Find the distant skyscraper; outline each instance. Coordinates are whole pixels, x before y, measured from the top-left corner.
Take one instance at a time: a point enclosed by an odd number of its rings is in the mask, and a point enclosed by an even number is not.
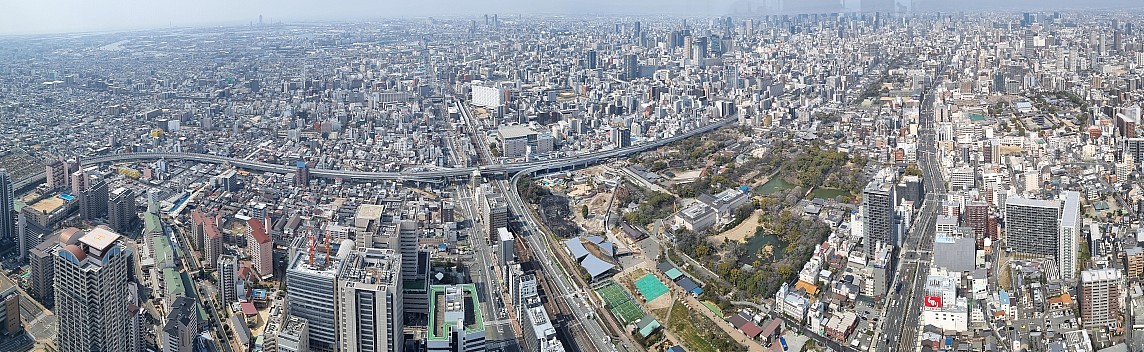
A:
[[[16,215],[13,207],[14,197],[12,181],[9,175],[5,169],[0,169],[0,239],[16,241]]]
[[[708,37],[700,36],[700,37],[693,39],[692,47],[692,51],[691,55],[693,60],[695,60],[696,64],[702,67],[705,65],[705,60],[707,56],[709,47]]]
[[[992,83],[992,89],[993,93],[1003,93],[1006,89],[1005,85],[1006,79],[1002,72],[998,71],[994,73]]]
[[[623,71],[624,79],[629,81],[634,79],[639,78],[639,70],[638,57],[634,54],[628,54],[623,56]]]
[[[612,142],[616,148],[625,148],[631,146],[631,133],[629,128],[619,127],[614,127],[611,132],[611,136]]]
[[[865,252],[868,259],[873,258],[879,242],[895,246],[899,245],[894,226],[895,193],[893,185],[887,181],[884,174],[875,175],[875,180],[869,183],[863,191],[862,204],[862,214],[865,238],[864,243]]]
[[[589,50],[586,54],[586,68],[591,69],[596,69],[598,66],[598,53],[594,50]]]
[[[57,342],[60,351],[124,351],[128,349],[128,331],[130,319],[128,307],[130,295],[128,291],[128,278],[130,251],[117,233],[103,228],[97,228],[77,239],[76,244],[66,244],[59,248],[54,257],[54,285],[59,331]]]

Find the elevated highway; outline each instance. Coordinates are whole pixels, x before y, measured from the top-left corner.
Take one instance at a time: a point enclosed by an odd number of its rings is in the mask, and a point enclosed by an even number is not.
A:
[[[485,175],[501,175],[510,176],[527,170],[527,174],[570,170],[595,164],[606,160],[652,149],[729,125],[737,121],[736,117],[729,117],[689,131],[679,135],[625,148],[615,149],[551,160],[542,160],[517,163],[488,165],[477,167],[451,168],[437,168],[429,170],[407,170],[399,172],[372,172],[326,169],[309,169],[312,177],[358,181],[373,181],[386,180],[395,181],[444,182],[453,177],[468,177],[478,170]],[[229,164],[239,168],[262,172],[289,173],[295,171],[295,167],[291,166],[210,154],[162,152],[140,152],[103,155],[85,158],[81,162],[82,166],[106,163],[164,159],[193,161],[218,164]],[[45,176],[42,172],[16,182],[14,186],[18,189],[44,181]]]

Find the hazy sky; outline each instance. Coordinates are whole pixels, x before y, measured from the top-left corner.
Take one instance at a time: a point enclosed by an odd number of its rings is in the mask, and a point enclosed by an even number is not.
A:
[[[464,0],[229,0],[0,0],[0,34],[18,34],[66,32],[215,24],[245,24],[257,21],[260,14],[267,21],[350,19],[390,17],[481,15],[487,13],[536,13],[559,14],[593,13],[598,14],[680,14],[711,15],[729,13],[732,3],[743,0]]]
[[[782,0],[275,0],[0,0],[0,35],[115,30],[198,25],[235,25],[256,22],[261,14],[266,21],[285,21],[427,16],[477,16],[488,13],[591,14],[625,15],[662,14],[704,16],[723,15],[745,11],[747,2],[751,2],[755,11]],[[916,0],[920,7],[928,5],[940,10],[989,8],[1022,9],[1035,9],[1077,6],[1141,6],[1141,0],[971,0]],[[841,4],[843,0],[784,0],[790,3],[804,3]],[[862,0],[844,0],[848,5]]]

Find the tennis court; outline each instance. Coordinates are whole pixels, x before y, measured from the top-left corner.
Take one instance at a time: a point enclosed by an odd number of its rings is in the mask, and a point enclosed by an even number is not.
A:
[[[611,282],[606,285],[597,289],[597,292],[601,297],[609,309],[631,299],[630,297],[624,289],[614,282]]]
[[[642,296],[643,295],[646,301],[651,301],[661,296],[669,291],[668,287],[664,285],[661,281],[652,274],[649,273],[636,281],[635,286]]]
[[[625,324],[629,324],[640,319],[644,316],[644,312],[635,301],[629,300],[611,310],[613,314]]]
[[[606,306],[616,318],[620,320],[623,324],[628,324],[640,319],[645,315],[644,311],[625,289],[615,282],[609,282],[609,283],[597,289],[596,291],[604,301]]]

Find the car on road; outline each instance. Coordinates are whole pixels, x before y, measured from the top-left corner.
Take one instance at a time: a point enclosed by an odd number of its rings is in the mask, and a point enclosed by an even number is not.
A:
[[[779,340],[782,347],[783,351],[788,351],[789,348],[785,339],[785,337],[780,337],[780,339]]]

